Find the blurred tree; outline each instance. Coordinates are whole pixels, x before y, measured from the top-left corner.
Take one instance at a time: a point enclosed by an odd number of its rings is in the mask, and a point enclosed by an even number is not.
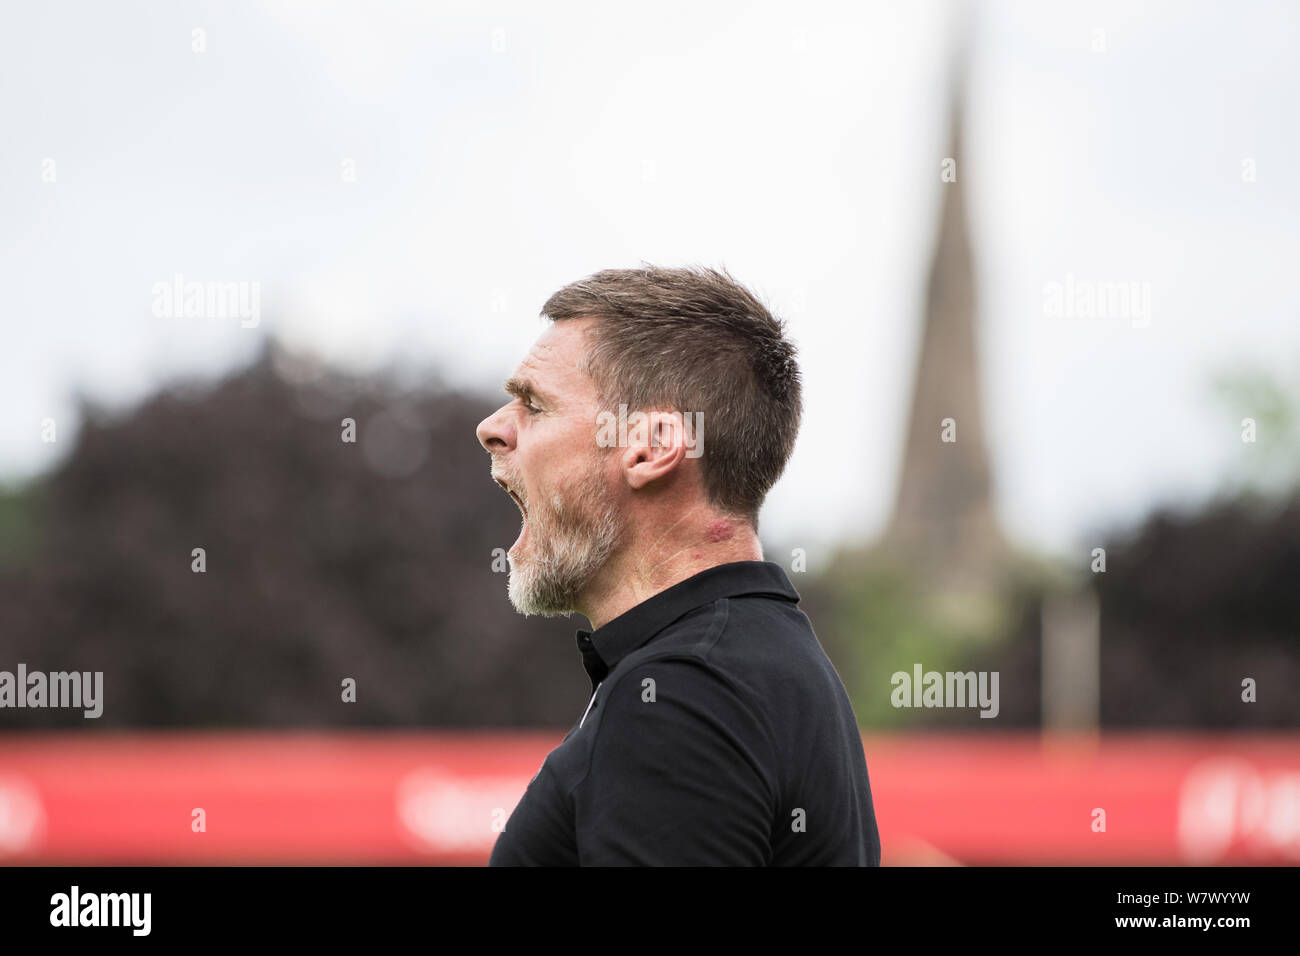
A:
[[[1251,496],[1215,503],[1191,514],[1158,511],[1133,531],[1108,535],[1106,573],[1090,574],[1086,557],[1071,569],[1023,560],[1004,576],[1001,590],[1004,615],[996,629],[955,633],[951,615],[938,613],[921,587],[875,552],[844,551],[823,573],[800,583],[803,605],[848,688],[861,724],[874,729],[966,729],[990,731],[1041,724],[1041,607],[1050,592],[1091,586],[1100,598],[1100,718],[1103,728],[1176,727],[1207,729],[1295,728],[1300,722],[1300,532],[1300,494],[1277,500]],[[920,663],[926,671],[999,671],[1000,712],[996,721],[979,718],[976,710],[893,708],[891,675]],[[1242,702],[1242,680],[1255,679],[1259,698],[1254,704]]]
[[[882,548],[842,550],[822,573],[797,582],[805,612],[849,691],[859,723],[874,730],[898,730],[967,728],[989,730],[1037,726],[1040,716],[1038,693],[1039,653],[1036,613],[1038,600],[1046,587],[1043,568],[1009,559],[1004,565],[993,604],[981,601],[976,613],[962,614],[937,600],[927,581],[918,581],[912,561],[894,562]],[[1000,712],[996,721],[979,717],[978,709],[902,708],[892,705],[893,675],[899,671],[911,676],[917,663],[926,671],[999,671]]]
[[[489,459],[475,438],[475,425],[499,403],[434,388],[413,390],[337,375],[270,349],[252,367],[208,389],[185,385],[158,395],[120,421],[89,407],[74,452],[42,485],[0,503],[6,557],[0,567],[0,668],[104,671],[105,705],[98,727],[237,726],[570,726],[581,714],[590,690],[572,634],[586,619],[523,619],[507,602],[507,574],[493,572],[493,548],[508,548],[518,533],[518,509],[489,478]],[[0,710],[0,728],[88,726],[78,712]],[[341,681],[357,681],[356,703],[341,702]],[[194,548],[206,549],[206,573],[190,570]],[[343,418],[356,420],[356,443],[341,440]]]
[[[1242,423],[1248,419],[1253,423],[1253,441],[1240,441],[1240,450],[1226,476],[1225,496],[1256,495],[1271,496],[1285,493],[1300,484],[1300,396],[1285,386],[1274,376],[1261,368],[1239,366],[1219,374],[1212,383],[1212,391],[1221,408],[1232,418],[1231,429],[1243,428]]]
[[[1277,502],[1238,500],[1218,503],[1199,513],[1183,515],[1163,511],[1152,516],[1130,539],[1107,547],[1107,573],[1096,575],[1102,615],[1101,717],[1104,726],[1231,728],[1300,727],[1300,561],[1300,495]],[[1249,677],[1258,682],[1258,702],[1242,702],[1242,680]]]

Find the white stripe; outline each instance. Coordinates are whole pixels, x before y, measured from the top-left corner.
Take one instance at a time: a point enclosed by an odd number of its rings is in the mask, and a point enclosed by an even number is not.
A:
[[[585,722],[585,720],[594,704],[599,688],[604,681],[598,684],[594,691],[590,701],[581,721],[580,720],[579,728],[581,728]]]

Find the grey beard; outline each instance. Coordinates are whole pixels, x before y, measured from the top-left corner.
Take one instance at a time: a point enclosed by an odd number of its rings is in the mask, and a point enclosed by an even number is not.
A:
[[[511,570],[508,587],[509,599],[520,614],[553,617],[575,613],[579,597],[616,551],[624,535],[627,522],[616,506],[604,501],[599,489],[588,485],[581,492],[575,508],[567,507],[558,495],[552,497],[550,517],[542,524],[531,516],[528,547],[534,552],[519,562],[507,554]]]

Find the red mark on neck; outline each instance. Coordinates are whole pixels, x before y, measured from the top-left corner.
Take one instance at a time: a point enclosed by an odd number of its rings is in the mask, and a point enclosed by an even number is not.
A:
[[[724,520],[719,519],[710,522],[706,530],[706,539],[711,543],[717,543],[731,538],[734,534],[734,530],[730,523]]]

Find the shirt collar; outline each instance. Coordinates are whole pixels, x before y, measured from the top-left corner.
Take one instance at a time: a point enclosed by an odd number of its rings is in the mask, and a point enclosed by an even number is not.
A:
[[[645,644],[670,624],[694,609],[722,598],[754,594],[762,594],[798,602],[801,598],[780,565],[765,561],[742,561],[717,565],[700,572],[650,597],[594,631],[578,629],[576,642],[594,689],[622,658]]]

